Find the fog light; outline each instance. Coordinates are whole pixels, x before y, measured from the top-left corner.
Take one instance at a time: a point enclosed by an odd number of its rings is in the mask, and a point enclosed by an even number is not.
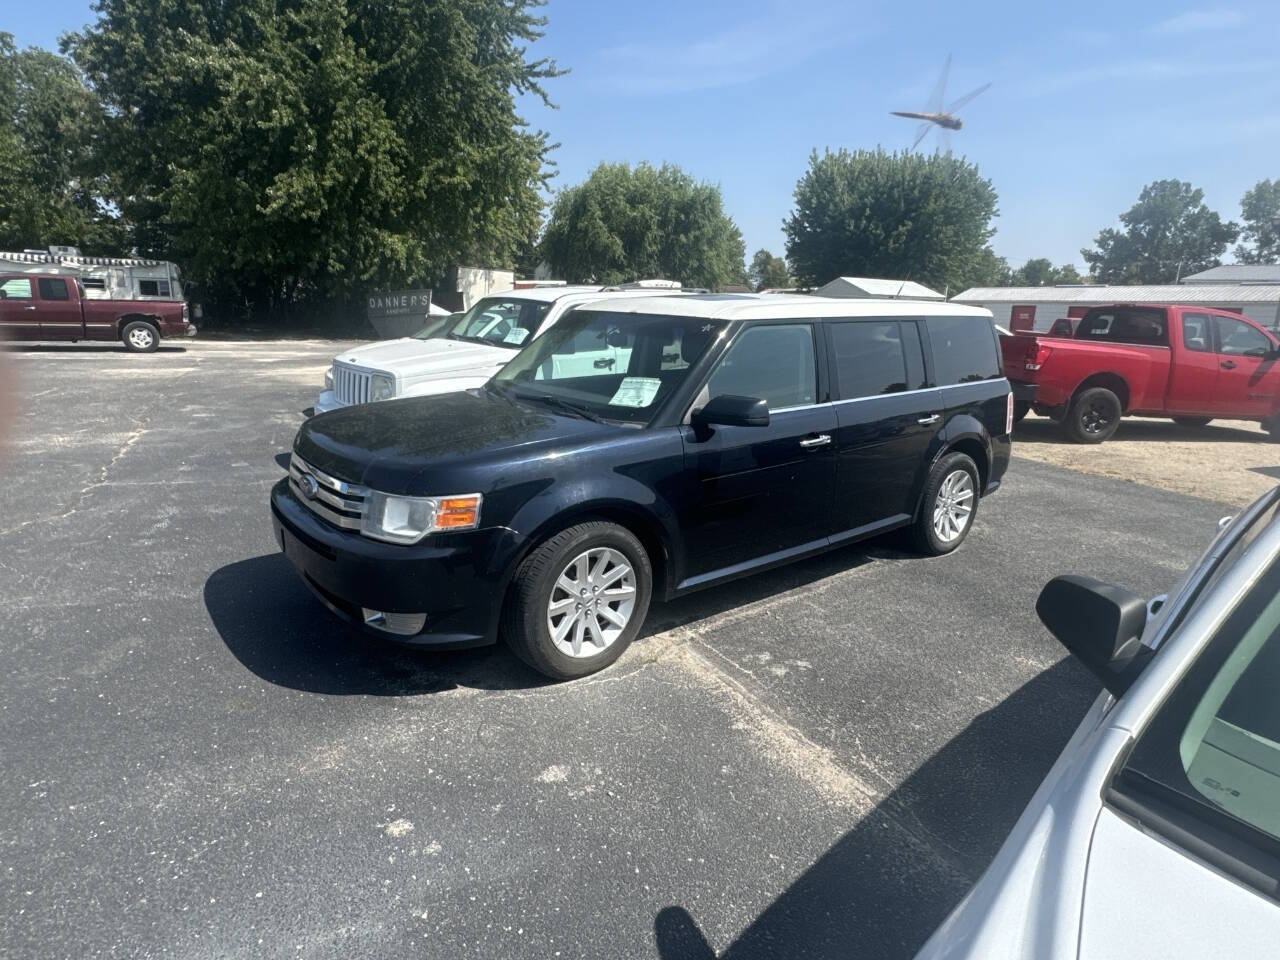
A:
[[[425,625],[426,613],[395,613],[378,611],[367,608],[362,608],[362,614],[366,625],[386,632],[404,636],[414,635],[420,632]]]

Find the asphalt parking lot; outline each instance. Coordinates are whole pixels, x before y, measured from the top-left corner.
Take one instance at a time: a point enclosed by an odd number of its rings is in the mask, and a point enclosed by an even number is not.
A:
[[[22,407],[0,459],[0,634],[6,653],[0,712],[6,730],[0,815],[1,954],[46,957],[863,957],[909,957],[980,874],[1095,693],[1095,685],[1040,628],[1032,607],[1042,583],[1058,572],[1090,573],[1151,595],[1165,589],[1207,542],[1224,508],[1202,499],[1017,458],[1000,493],[982,505],[972,537],[956,555],[924,561],[880,540],[654,608],[646,635],[609,671],[576,683],[550,685],[498,649],[436,655],[390,650],[347,632],[298,583],[271,536],[266,495],[337,342],[195,342],[147,356],[98,345],[19,348],[12,358]]]

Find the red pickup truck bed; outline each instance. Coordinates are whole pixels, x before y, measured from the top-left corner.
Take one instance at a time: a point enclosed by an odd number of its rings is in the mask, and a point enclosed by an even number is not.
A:
[[[1021,419],[1031,408],[1060,422],[1071,440],[1099,443],[1114,434],[1124,414],[1167,417],[1188,425],[1203,425],[1216,418],[1250,419],[1262,422],[1273,436],[1280,436],[1280,340],[1245,317],[1225,311],[1179,305],[1117,304],[1096,307],[1084,314],[1071,337],[1018,334],[1001,338],[1005,371],[1015,389],[1015,418]]]
[[[130,350],[144,352],[156,350],[162,337],[193,336],[197,330],[190,324],[188,306],[180,300],[141,300],[87,299],[81,284],[73,274],[23,273],[0,273],[0,340],[76,341],[81,340],[120,341]]]

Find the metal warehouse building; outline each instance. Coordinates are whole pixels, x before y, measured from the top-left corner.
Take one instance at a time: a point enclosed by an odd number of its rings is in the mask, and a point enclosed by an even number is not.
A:
[[[954,302],[985,307],[992,311],[996,322],[1012,330],[1047,331],[1056,319],[1082,316],[1091,306],[1110,303],[1165,303],[1219,308],[1239,313],[1272,330],[1280,330],[1280,282],[1215,282],[1197,279],[1200,275],[1195,275],[1178,284],[1139,286],[1102,285],[1079,285],[970,288],[952,298]]]

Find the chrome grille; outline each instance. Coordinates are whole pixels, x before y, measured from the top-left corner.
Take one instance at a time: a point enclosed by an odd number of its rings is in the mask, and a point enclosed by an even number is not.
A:
[[[335,361],[332,368],[333,378],[333,387],[336,400],[343,405],[361,404],[369,402],[371,381],[371,373]]]
[[[290,458],[289,475],[290,487],[301,503],[322,519],[340,528],[356,530],[360,529],[368,491],[366,487],[347,483],[331,476],[309,464],[295,453]],[[315,493],[309,491],[308,477],[315,480]]]

